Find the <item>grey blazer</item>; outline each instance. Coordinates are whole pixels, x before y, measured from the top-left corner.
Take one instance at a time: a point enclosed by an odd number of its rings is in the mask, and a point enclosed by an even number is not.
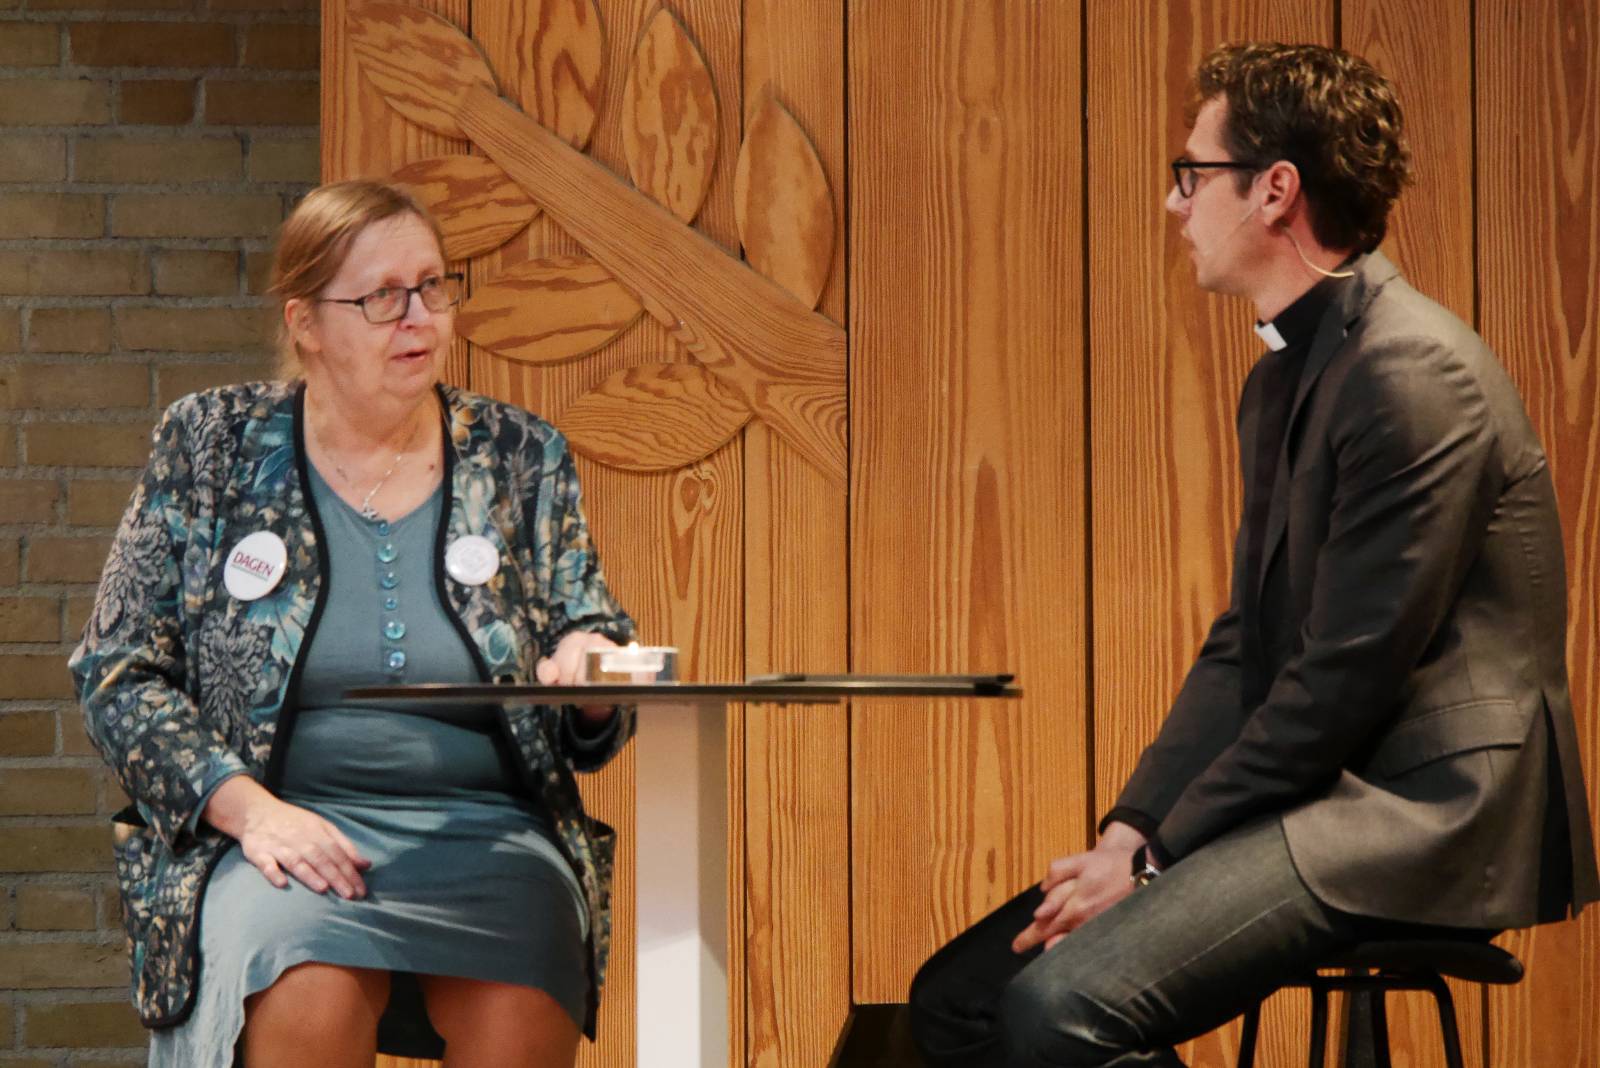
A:
[[[1149,816],[1159,848],[1176,860],[1251,819],[1279,816],[1299,875],[1322,902],[1350,912],[1412,922],[1475,927],[1513,927],[1560,918],[1600,895],[1565,663],[1566,581],[1555,497],[1547,462],[1513,384],[1483,341],[1455,316],[1409,287],[1383,255],[1363,256],[1320,324],[1304,365],[1272,491],[1261,574],[1244,575],[1243,532],[1235,547],[1231,605],[1218,617],[1155,742],[1145,751],[1116,805]],[[1241,707],[1241,596],[1257,594],[1270,690],[1259,707]],[[1239,428],[1244,484],[1253,487],[1258,375],[1252,372],[1241,397]]]

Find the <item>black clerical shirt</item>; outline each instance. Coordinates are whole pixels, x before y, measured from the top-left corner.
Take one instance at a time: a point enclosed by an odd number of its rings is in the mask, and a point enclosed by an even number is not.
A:
[[[1257,322],[1256,331],[1269,348],[1259,362],[1260,387],[1255,394],[1256,449],[1251,482],[1245,487],[1244,588],[1239,591],[1243,661],[1241,665],[1241,695],[1244,708],[1253,709],[1265,700],[1271,683],[1259,615],[1267,522],[1280,459],[1284,456],[1285,437],[1302,370],[1321,321],[1337,295],[1342,279],[1324,278],[1268,323]],[[1158,822],[1146,813],[1123,807],[1113,808],[1100,823],[1101,831],[1114,820],[1132,826],[1146,837],[1150,857],[1162,868],[1171,862],[1156,834]]]

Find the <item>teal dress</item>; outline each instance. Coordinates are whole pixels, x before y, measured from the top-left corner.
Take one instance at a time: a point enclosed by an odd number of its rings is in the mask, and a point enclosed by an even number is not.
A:
[[[466,977],[536,987],[550,994],[582,1027],[588,985],[586,905],[575,875],[552,841],[549,817],[521,785],[493,708],[466,707],[417,713],[342,700],[348,687],[406,682],[480,682],[472,657],[439,600],[433,571],[442,492],[396,522],[364,520],[312,468],[311,489],[327,542],[329,585],[323,615],[304,658],[297,712],[279,795],[330,820],[371,860],[363,900],[314,893],[295,880],[279,891],[234,847],[225,854],[205,891],[200,924],[201,975],[196,1004],[187,1022],[152,1033],[151,1066],[193,1068],[233,1066],[245,998],[270,986],[285,969],[311,961],[393,972],[391,1006],[380,1029],[380,1051],[406,1055],[437,1055],[439,1041],[427,1025],[415,974]]]

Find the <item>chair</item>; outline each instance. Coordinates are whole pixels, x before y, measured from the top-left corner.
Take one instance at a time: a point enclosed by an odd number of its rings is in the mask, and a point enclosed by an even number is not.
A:
[[[1453,1003],[1445,976],[1483,984],[1509,985],[1521,981],[1525,969],[1513,954],[1486,942],[1458,940],[1400,940],[1364,942],[1327,959],[1306,975],[1283,985],[1308,988],[1312,996],[1312,1018],[1308,1064],[1313,1068],[1324,1066],[1327,1033],[1327,993],[1332,990],[1365,992],[1370,1006],[1375,1068],[1391,1068],[1384,996],[1390,991],[1421,990],[1432,994],[1437,1005],[1447,1068],[1465,1068]],[[1253,1068],[1260,1012],[1259,1003],[1245,1015],[1237,1068]],[[1323,969],[1348,969],[1339,975],[1322,975]]]

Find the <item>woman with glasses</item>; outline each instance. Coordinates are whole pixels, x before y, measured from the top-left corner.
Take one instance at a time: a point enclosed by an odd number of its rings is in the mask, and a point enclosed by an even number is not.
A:
[[[132,953],[134,1002],[152,1034],[152,1065],[371,1065],[379,1052],[445,1056],[447,1066],[573,1064],[580,1031],[591,1035],[608,945],[612,831],[584,814],[573,773],[603,766],[632,734],[631,712],[610,707],[416,710],[343,696],[351,687],[426,682],[576,682],[587,650],[630,639],[633,625],[608,591],[586,527],[573,462],[559,433],[531,413],[439,384],[462,282],[446,270],[438,226],[401,187],[350,181],[314,190],[282,226],[271,289],[281,303],[283,380],[214,389],[180,399],[166,414],[111,551],[91,620],[72,661],[90,735],[133,803],[116,817],[115,861]]]

